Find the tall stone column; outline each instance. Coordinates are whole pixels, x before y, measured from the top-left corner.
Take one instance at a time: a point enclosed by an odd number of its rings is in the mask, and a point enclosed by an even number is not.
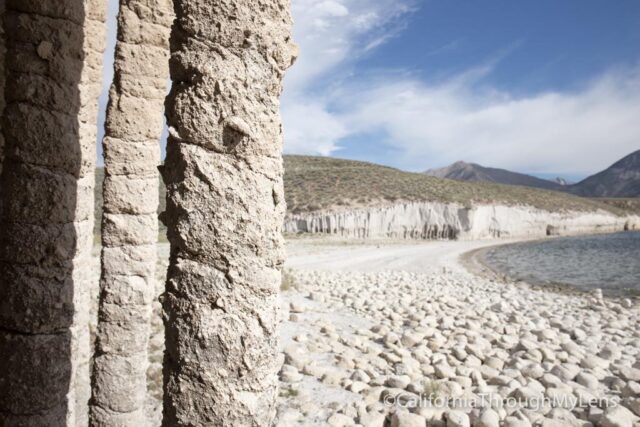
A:
[[[166,334],[164,426],[222,425],[267,426],[274,421],[277,390],[278,353],[279,291],[284,254],[281,232],[285,207],[283,191],[282,134],[279,107],[282,77],[293,61],[296,49],[291,40],[291,22],[288,0],[175,0],[176,19],[172,33],[170,67],[173,86],[167,101],[167,118],[170,129],[166,161],[162,174],[168,190],[165,221],[171,246],[171,258],[164,302]]]
[[[6,0],[6,105],[2,123],[6,144],[4,167],[0,184],[0,361],[0,425],[21,426],[87,426],[90,356],[88,295],[92,285],[88,262],[93,242],[93,203],[97,102],[102,74],[102,57],[105,41],[106,2],[99,0]]]
[[[107,112],[104,145],[105,178],[104,185],[104,209],[102,227],[102,270],[98,324],[93,376],[93,395],[91,407],[91,426],[146,426],[145,403],[147,398],[146,375],[148,364],[147,350],[151,305],[154,294],[154,278],[158,232],[158,166],[160,162],[159,142],[163,128],[163,115],[168,75],[169,35],[173,12],[170,0],[120,0],[114,76]]]
[[[85,36],[83,41],[84,65],[81,76],[79,121],[80,127],[80,144],[82,155],[83,179],[87,179],[91,191],[82,196],[91,204],[91,213],[88,223],[92,238],[84,241],[79,250],[76,262],[81,267],[76,270],[74,297],[75,315],[72,330],[74,341],[74,355],[75,381],[74,388],[76,407],[76,426],[81,427],[89,425],[89,401],[91,397],[91,363],[93,356],[93,348],[90,335],[90,324],[95,321],[90,316],[93,303],[92,299],[96,294],[98,284],[95,280],[95,273],[90,270],[92,253],[94,243],[93,234],[95,227],[94,203],[95,191],[96,147],[97,136],[98,100],[103,88],[104,54],[106,47],[106,36],[107,0],[83,0],[86,16],[84,28]]]
[[[6,52],[5,45],[4,22],[5,4],[5,0],[0,0],[0,117],[2,117],[5,105],[4,93],[5,83],[5,58]],[[2,124],[0,120],[0,174],[1,176],[4,156],[4,145],[5,147],[4,137],[2,131]]]

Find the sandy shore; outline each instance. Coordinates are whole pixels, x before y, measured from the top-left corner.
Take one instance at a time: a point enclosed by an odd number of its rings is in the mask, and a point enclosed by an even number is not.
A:
[[[281,374],[282,385],[278,425],[449,426],[640,426],[640,307],[630,300],[606,300],[597,295],[575,292],[561,292],[500,280],[489,274],[468,255],[462,263],[461,255],[499,243],[494,241],[455,241],[419,243],[391,242],[358,243],[316,239],[296,239],[289,242],[287,264],[293,287],[282,295],[286,321],[281,326],[282,346],[285,362]]]

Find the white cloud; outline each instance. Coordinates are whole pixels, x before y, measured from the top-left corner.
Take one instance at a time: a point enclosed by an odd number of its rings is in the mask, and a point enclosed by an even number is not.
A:
[[[412,10],[412,3],[381,0],[294,0],[295,36],[301,47],[301,58],[287,77],[283,102],[286,152],[339,156],[340,140],[348,137],[374,134],[400,154],[393,163],[407,169],[419,170],[446,165],[457,160],[468,160],[488,165],[538,173],[590,174],[640,147],[640,70],[613,70],[574,90],[562,92],[548,92],[519,96],[487,86],[483,81],[514,46],[501,53],[487,63],[439,82],[427,82],[411,77],[410,72],[387,72],[372,76],[352,75],[353,63],[402,29],[402,18]]]
[[[337,141],[349,134],[342,118],[330,112],[329,106],[331,99],[327,95],[331,88],[340,87],[342,81],[350,75],[352,64],[366,52],[368,46],[379,45],[394,35],[402,24],[401,19],[410,10],[414,0],[293,0],[292,7],[295,21],[294,30],[295,41],[300,47],[300,56],[296,64],[287,74],[282,105],[282,111],[285,128],[286,151],[290,153],[307,153],[329,155],[338,149]]]
[[[339,117],[355,135],[377,129],[387,135],[385,142],[404,153],[402,163],[409,169],[424,169],[429,166],[444,165],[460,159],[471,160],[482,164],[540,173],[551,173],[561,171],[572,174],[587,174],[598,170],[640,147],[640,70],[625,71],[613,71],[572,92],[550,92],[520,97],[455,78],[451,81],[431,86],[420,81],[399,79],[391,83],[372,84],[361,89],[352,87],[343,89],[350,95],[340,94],[342,100]]]
[[[289,72],[286,80],[288,93],[294,93],[309,89],[330,71],[334,71],[339,65],[343,73],[348,67],[349,63],[361,55],[368,44],[392,33],[399,23],[400,18],[410,11],[414,0],[292,0],[292,12],[295,20],[294,31],[294,38],[300,47],[300,56],[296,64]]]
[[[349,11],[347,7],[343,4],[337,1],[331,1],[323,1],[313,6],[313,7],[319,15],[324,16],[343,17],[348,15]]]
[[[338,149],[336,142],[349,134],[342,119],[327,112],[322,103],[307,103],[300,103],[286,113],[288,122],[297,124],[286,129],[287,147],[287,151],[291,153],[311,153],[326,156],[330,155]]]

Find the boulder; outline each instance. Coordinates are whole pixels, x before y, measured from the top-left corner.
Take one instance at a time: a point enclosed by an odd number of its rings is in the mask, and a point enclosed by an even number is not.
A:
[[[391,427],[426,427],[426,419],[419,415],[406,412],[396,412],[391,419]]]
[[[626,408],[622,406],[618,405],[607,408],[604,413],[600,419],[600,427],[632,427],[637,418],[633,413]]]

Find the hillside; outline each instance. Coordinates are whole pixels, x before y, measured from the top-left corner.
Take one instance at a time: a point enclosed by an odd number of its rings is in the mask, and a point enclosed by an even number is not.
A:
[[[425,172],[426,175],[442,178],[473,182],[487,182],[511,185],[517,185],[550,190],[558,190],[562,189],[564,185],[560,183],[502,169],[485,167],[477,164],[459,161],[447,167],[438,169],[432,169]]]
[[[591,211],[601,209],[620,214],[630,209],[637,209],[637,204],[610,201],[606,202],[562,193],[517,186],[478,182],[466,182],[433,177],[418,173],[412,173],[371,163],[323,157],[303,156],[285,156],[285,189],[289,212],[296,213],[315,211],[322,209],[387,205],[401,201],[419,201],[454,202],[462,205],[498,203],[508,205],[527,205],[554,212],[562,210]],[[96,216],[101,212],[103,169],[99,168],[96,172]],[[160,181],[160,212],[165,208],[164,186]],[[97,217],[96,226],[99,230],[99,221]]]
[[[589,197],[640,197],[640,149],[622,159],[603,171],[567,188],[573,194]]]
[[[592,200],[556,192],[517,186],[478,182],[476,183],[437,178],[418,173],[411,173],[370,163],[321,157],[301,156],[285,156],[285,187],[287,200],[290,212],[296,213],[336,207],[356,207],[389,204],[398,201],[421,201],[454,202],[462,205],[499,203],[509,205],[527,205],[550,211],[568,210],[587,211],[602,209],[620,213],[621,209]]]
[[[617,208],[640,216],[640,200],[639,196],[634,198],[596,198],[595,200],[609,205]]]

